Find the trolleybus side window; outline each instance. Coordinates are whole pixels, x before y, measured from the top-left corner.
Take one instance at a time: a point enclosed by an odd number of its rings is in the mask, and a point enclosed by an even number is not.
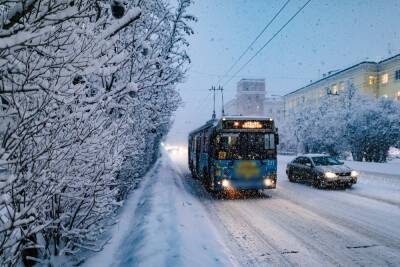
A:
[[[196,153],[199,153],[201,148],[201,136],[197,135],[195,138],[197,139],[195,139],[196,147]]]
[[[206,152],[206,137],[204,132],[201,132],[201,152]]]

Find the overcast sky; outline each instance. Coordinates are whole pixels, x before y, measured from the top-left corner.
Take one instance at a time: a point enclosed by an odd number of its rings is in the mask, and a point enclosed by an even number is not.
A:
[[[347,67],[364,60],[379,60],[400,53],[400,0],[313,0],[241,73],[225,86],[225,102],[235,97],[236,83],[242,78],[266,78],[267,95],[283,95],[321,77],[323,73]],[[287,0],[196,0],[191,12],[199,19],[193,26],[195,33],[189,40],[191,44],[189,51],[192,62],[187,79],[179,88],[184,104],[178,111],[168,141],[172,143],[186,143],[187,133],[200,125],[210,118],[212,110],[212,98],[208,89],[216,83],[281,7]],[[248,60],[307,0],[291,0],[286,8],[230,74],[234,74],[238,68]],[[220,115],[220,96],[218,95],[217,111]],[[225,83],[230,77],[222,77],[221,85]]]

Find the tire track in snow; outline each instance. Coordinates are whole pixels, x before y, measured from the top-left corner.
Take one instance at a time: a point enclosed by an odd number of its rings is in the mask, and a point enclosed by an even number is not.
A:
[[[353,230],[359,234],[367,237],[381,244],[400,251],[400,210],[396,207],[385,203],[367,199],[355,195],[340,191],[322,191],[303,185],[299,185],[295,184],[294,186],[303,187],[302,196],[296,195],[290,186],[281,188],[277,193],[280,197],[288,200],[295,204],[303,207],[334,223]],[[384,224],[382,219],[386,219]]]
[[[255,228],[252,222],[248,220],[232,205],[222,205],[218,207],[213,207],[219,210],[218,214],[226,229],[232,237],[233,242],[239,249],[241,256],[245,255],[245,257],[241,257],[241,261],[242,265],[251,266],[262,266],[266,265],[281,266],[298,266],[298,264],[290,259],[291,250],[282,250],[271,244],[267,236],[263,232]]]
[[[346,191],[337,191],[319,190],[303,185],[284,183],[278,183],[279,188],[275,191],[271,191],[272,199],[249,199],[225,201],[216,199],[209,195],[204,189],[195,188],[187,189],[193,191],[200,191],[199,196],[215,218],[215,224],[220,224],[219,229],[224,232],[231,249],[236,255],[241,265],[259,266],[272,265],[292,266],[301,265],[320,265],[343,266],[353,265],[374,266],[396,266],[400,262],[399,237],[393,236],[393,221],[386,227],[381,225],[376,230],[377,217],[370,214],[373,208],[365,210],[368,205],[360,196],[356,196]],[[274,240],[265,229],[267,225],[276,229],[288,239],[292,238],[296,240]],[[276,256],[284,252],[282,247],[287,247],[289,255],[293,257],[289,260]],[[296,261],[296,256],[289,253],[293,250],[300,251],[296,255],[305,257]],[[379,210],[382,205],[387,209],[388,204],[381,202],[375,207]],[[268,251],[269,257],[260,258],[264,251]],[[396,215],[383,213],[387,215],[389,220],[394,220],[390,216]],[[198,183],[191,186],[202,186]],[[309,203],[310,198],[315,202]],[[260,220],[267,222],[263,224]]]
[[[399,262],[400,258],[396,250],[390,249],[370,238],[357,232],[352,228],[348,228],[315,213],[305,208],[286,200],[279,200],[280,204],[274,205],[263,202],[257,202],[259,210],[264,210],[265,218],[274,221],[286,231],[304,243],[305,247],[310,248],[317,253],[324,256],[324,261],[327,260],[334,266],[347,266],[351,265],[374,266],[386,265],[395,262]],[[349,250],[348,247],[360,248],[364,248],[367,250]],[[388,257],[392,261],[385,261]],[[286,210],[291,212],[283,212]]]
[[[203,203],[214,218],[214,223],[219,230],[224,233],[227,240],[227,244],[242,266],[301,266],[299,258],[303,255],[296,255],[298,251],[294,246],[287,241],[279,245],[277,243],[271,242],[270,233],[265,233],[256,228],[251,220],[246,219],[247,216],[242,215],[243,210],[237,207],[238,203],[249,200],[227,200],[219,199],[209,194],[198,181],[195,181],[187,174],[185,185],[188,191],[196,195]],[[317,263],[313,259],[307,263]]]

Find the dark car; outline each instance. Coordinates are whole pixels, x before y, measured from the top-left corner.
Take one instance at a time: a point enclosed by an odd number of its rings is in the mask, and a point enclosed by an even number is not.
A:
[[[289,181],[294,182],[301,181],[310,183],[314,186],[319,188],[332,187],[350,187],[357,182],[358,173],[347,166],[342,162],[331,156],[323,154],[308,154],[299,156],[287,164],[286,173]]]

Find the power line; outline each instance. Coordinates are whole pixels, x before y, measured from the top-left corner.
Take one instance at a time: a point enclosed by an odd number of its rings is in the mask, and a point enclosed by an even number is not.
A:
[[[279,10],[266,25],[262,30],[256,37],[242,53],[239,57],[224,74],[219,79],[217,83],[218,84],[221,82],[222,78],[228,74],[237,64],[250,49],[254,44],[268,28],[275,20],[285,8],[291,0],[287,0],[284,4]]]
[[[268,77],[274,79],[313,79],[316,77],[314,76],[293,76],[283,75],[273,76],[269,75]],[[191,75],[205,76],[210,77],[221,77],[222,75],[223,74],[213,73],[209,73],[192,70],[191,69],[192,74]],[[230,78],[234,78],[241,77],[240,75],[232,76],[234,75],[226,75],[222,77]],[[254,78],[260,77],[260,75],[251,75],[247,76],[245,77]],[[204,89],[199,89],[197,90],[190,90],[193,91],[204,91]]]
[[[203,109],[208,103],[208,101],[210,97],[212,94],[211,92],[207,92],[209,93],[197,103],[195,108],[193,109],[197,111],[203,110]]]
[[[236,72],[234,74],[232,78],[231,78],[222,86],[225,87],[231,80],[232,82],[233,77],[236,76],[239,73],[256,57],[272,40],[297,16],[312,0],[308,0],[290,19],[268,40],[250,59]]]

